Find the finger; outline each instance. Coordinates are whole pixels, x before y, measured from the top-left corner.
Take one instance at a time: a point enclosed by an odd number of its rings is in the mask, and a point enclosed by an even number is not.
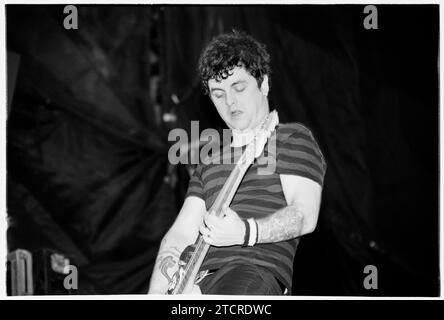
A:
[[[202,224],[199,228],[200,233],[205,236],[208,236],[210,234],[210,230],[208,228],[203,225]]]
[[[207,211],[204,216],[204,220],[208,219],[208,218],[212,219],[212,218],[216,217],[216,213],[215,215],[214,211],[209,212]]]
[[[227,215],[228,211],[228,209],[227,211],[228,207],[226,207],[222,209],[221,214],[221,216],[220,214],[221,218],[223,218]]]
[[[212,214],[211,216],[211,214],[207,212],[204,216],[204,221],[206,225],[208,225],[208,221],[212,220],[211,219]]]
[[[225,218],[237,218],[239,217],[237,213],[233,210],[230,208],[228,208],[226,209]]]
[[[220,219],[214,215],[208,215],[205,219],[205,224],[212,227],[212,229],[220,223]]]
[[[227,217],[233,215],[233,210],[228,207],[224,210],[224,211],[225,216]]]
[[[204,218],[204,222],[203,226],[207,227],[209,230],[213,230],[214,229],[214,225],[211,222],[211,220],[205,219]]]
[[[210,245],[213,245],[213,241],[210,235],[203,235],[203,238],[206,243]]]

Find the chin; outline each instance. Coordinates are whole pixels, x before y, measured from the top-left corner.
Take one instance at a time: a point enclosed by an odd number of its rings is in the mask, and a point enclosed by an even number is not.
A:
[[[250,124],[246,122],[248,121],[242,120],[238,120],[240,121],[233,121],[232,120],[230,128],[242,131],[248,129],[249,125]]]

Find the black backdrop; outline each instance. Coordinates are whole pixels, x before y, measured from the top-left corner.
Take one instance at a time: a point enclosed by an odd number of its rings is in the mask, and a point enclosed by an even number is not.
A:
[[[281,122],[302,122],[313,130],[328,163],[319,222],[315,233],[303,237],[294,264],[294,295],[437,295],[439,290],[438,221],[438,36],[439,17],[437,5],[378,5],[378,30],[366,30],[363,26],[364,15],[362,5],[207,6],[78,6],[79,26],[78,30],[64,30],[63,6],[27,6],[7,5],[7,46],[9,67],[19,58],[19,66],[7,126],[7,163],[8,249],[24,248],[33,251],[46,247],[67,255],[79,270],[79,293],[145,293],[160,240],[178,212],[188,181],[186,168],[168,164],[168,130],[174,127],[189,129],[190,120],[200,120],[200,129],[223,126],[208,98],[202,95],[195,69],[200,50],[213,35],[236,28],[246,31],[267,45],[272,57],[271,106],[278,110]],[[378,268],[378,290],[364,290],[364,267],[370,263]],[[174,121],[163,121],[165,114],[172,116]]]

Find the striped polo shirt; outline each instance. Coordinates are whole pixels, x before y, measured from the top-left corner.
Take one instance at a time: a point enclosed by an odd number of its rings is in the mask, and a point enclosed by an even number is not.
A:
[[[283,192],[279,175],[281,174],[302,176],[313,180],[322,186],[326,168],[326,163],[318,145],[310,130],[301,124],[293,123],[289,124],[280,124],[273,133],[261,154],[248,169],[229,207],[242,218],[261,218],[272,214],[287,205]],[[232,261],[252,263],[267,268],[290,290],[292,284],[293,262],[299,238],[274,243],[258,244],[251,247],[243,247],[239,245],[224,247],[215,247],[211,246],[200,269],[216,269]],[[199,164],[191,177],[186,197],[195,196],[204,200],[208,211],[210,209],[218,194],[235,165],[235,161],[242,152],[241,148],[234,148],[229,145],[225,145],[220,150],[211,156],[212,164]],[[222,161],[228,157],[232,161]],[[263,174],[266,169],[268,174]]]

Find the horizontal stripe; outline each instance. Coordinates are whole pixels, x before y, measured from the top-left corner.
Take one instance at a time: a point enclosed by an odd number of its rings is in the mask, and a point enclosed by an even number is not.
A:
[[[320,166],[324,166],[324,161],[321,155],[312,147],[310,147],[302,145],[293,145],[293,147],[292,148],[288,148],[283,151],[282,150],[280,155],[286,155],[297,158],[302,157],[300,158],[308,159],[313,162],[316,163],[320,164]]]
[[[247,183],[242,182],[237,192],[239,194],[247,193],[251,191],[255,191],[261,193],[267,194],[267,193],[271,195],[282,191],[282,187],[279,180],[279,184],[275,183],[269,183],[265,180],[257,181],[251,180]],[[219,178],[209,182],[208,182],[205,189],[211,194],[215,192],[219,192],[226,180],[227,179]],[[200,185],[193,184],[193,186],[198,186]]]
[[[290,126],[288,126],[279,130],[280,135],[284,137],[278,137],[277,142],[280,143],[279,147],[287,148],[288,144],[297,146],[301,144],[305,146],[309,149],[312,149],[320,158],[320,162],[325,163],[325,161],[321,151],[319,148],[318,144],[311,131],[306,127],[300,124],[293,124]]]
[[[309,132],[310,130],[306,127],[303,125],[299,123],[293,123],[289,124],[280,124],[278,127],[278,134],[285,135],[293,134],[296,132]]]
[[[260,185],[269,186],[277,184],[280,184],[280,179],[278,175],[277,174],[273,175],[258,175],[256,170],[253,169],[251,172],[248,172],[242,181],[242,185],[248,185],[246,186],[253,184],[260,183]]]
[[[198,187],[196,188],[202,188],[202,183],[199,181],[195,180],[191,180],[189,184],[190,187],[194,188]]]
[[[308,157],[303,157],[303,155],[299,154],[283,154],[278,156],[277,167],[278,168],[283,165],[288,166],[294,165],[295,166],[299,165],[303,165],[311,168],[319,172],[319,174],[323,174],[324,170],[322,163],[316,161],[316,159]]]
[[[228,177],[231,172],[234,168],[234,165],[210,165],[205,168],[204,172],[202,172],[202,181],[205,182],[209,181],[215,178],[222,176]]]
[[[305,168],[301,170],[300,169],[290,168],[281,167],[279,170],[279,174],[283,174],[299,176],[311,179],[312,180],[319,183],[322,187],[324,180],[321,174],[320,174],[316,171],[309,168]]]
[[[185,198],[193,196],[195,196],[204,200],[205,199],[205,195],[195,191],[188,191],[185,196]]]
[[[263,210],[265,209],[274,210],[274,211],[283,207],[286,206],[286,200],[283,198],[263,197],[257,198],[262,200],[259,202],[254,202],[258,199],[251,199],[251,196],[240,197],[240,195],[236,195],[231,204],[238,206],[242,205],[244,209],[251,210]],[[269,202],[269,204],[266,203]]]
[[[250,206],[252,210],[263,207],[264,208],[268,208],[276,210],[282,207],[282,200],[277,201],[269,199],[261,199],[257,198],[253,199],[246,199],[240,200],[239,201],[237,197],[232,201],[235,201],[235,204],[244,206],[248,205]]]
[[[189,184],[187,192],[185,198],[192,195],[197,196],[200,198],[204,199],[204,191],[203,187],[202,182],[200,179],[200,173],[201,172],[196,169],[191,178]]]
[[[259,184],[256,186],[252,186],[239,188],[239,189],[236,194],[236,195],[243,196],[247,196],[251,199],[252,195],[254,197],[269,197],[277,199],[281,199],[282,187],[280,186],[273,186],[267,187],[262,189]]]
[[[227,181],[227,177],[219,176],[221,177],[215,177],[211,180],[205,183],[205,190],[211,194],[215,192],[219,192],[219,191],[223,186],[226,181]]]
[[[264,179],[258,180],[260,179],[252,180],[254,179],[247,181],[242,181],[242,182],[241,186],[243,191],[258,190],[258,191],[261,189],[265,191],[273,193],[276,192],[280,192],[282,189],[280,181],[280,179],[269,179],[271,180]]]
[[[289,135],[282,139],[277,138],[277,146],[280,148],[285,147],[285,145],[289,146],[293,145],[304,144],[308,146],[312,146],[313,144],[313,139],[311,135],[307,133],[300,132],[296,132]]]
[[[301,168],[306,167],[316,171],[318,174],[323,175],[324,171],[322,167],[321,167],[319,163],[316,163],[304,158],[298,157],[300,158],[295,158],[291,156],[285,155],[281,155],[278,161],[277,168],[278,171],[281,167],[291,168],[292,166],[296,168]]]
[[[279,209],[262,208],[258,208],[254,210],[249,206],[244,206],[235,204],[230,206],[231,209],[237,213],[240,217],[245,219],[252,218],[258,219],[260,218],[264,218],[272,214]]]
[[[314,175],[306,171],[294,170],[293,170],[286,172],[285,168],[284,170],[281,171],[281,175],[282,174],[294,175],[307,178],[317,183],[322,187],[323,185],[323,178],[318,175]]]

